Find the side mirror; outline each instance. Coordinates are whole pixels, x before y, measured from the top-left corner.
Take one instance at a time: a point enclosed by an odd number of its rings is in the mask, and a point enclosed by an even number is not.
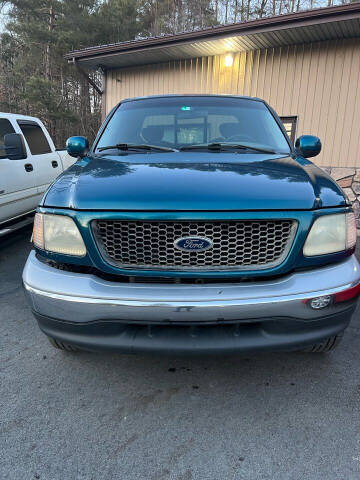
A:
[[[303,135],[298,138],[295,143],[295,147],[303,157],[308,158],[316,156],[320,153],[322,147],[320,139],[318,137],[310,135]]]
[[[68,139],[66,143],[66,149],[69,155],[73,157],[84,157],[88,153],[89,147],[89,143],[87,138],[82,136],[75,136],[68,138]]]
[[[27,158],[27,154],[23,137],[21,134],[14,133],[4,134],[4,146],[6,157],[11,160],[19,160]]]

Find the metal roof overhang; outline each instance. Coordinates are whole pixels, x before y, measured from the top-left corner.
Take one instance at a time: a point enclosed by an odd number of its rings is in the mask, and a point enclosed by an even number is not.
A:
[[[105,69],[137,66],[164,62],[172,60],[185,59],[234,52],[329,40],[360,37],[360,2],[333,7],[324,8],[292,14],[254,20],[241,23],[219,26],[207,29],[173,35],[149,38],[109,45],[93,47],[71,52],[64,57],[86,69],[95,69],[101,67]]]

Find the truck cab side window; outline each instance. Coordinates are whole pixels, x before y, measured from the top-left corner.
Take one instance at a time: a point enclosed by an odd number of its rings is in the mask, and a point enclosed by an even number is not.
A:
[[[4,137],[6,134],[15,133],[15,131],[11,124],[9,120],[1,118],[0,119],[0,159],[6,158],[6,156],[5,152],[2,147],[4,146]]]
[[[36,122],[26,121],[20,121],[19,119],[18,123],[23,134],[27,142],[31,152],[31,154],[36,155],[50,153],[51,149],[47,140],[40,126]]]

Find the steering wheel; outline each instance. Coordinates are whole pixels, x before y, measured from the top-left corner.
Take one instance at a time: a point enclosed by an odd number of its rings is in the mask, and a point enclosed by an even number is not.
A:
[[[250,136],[245,134],[238,134],[231,136],[226,139],[228,141],[238,141],[240,142],[245,141],[249,141],[251,142],[255,139]]]

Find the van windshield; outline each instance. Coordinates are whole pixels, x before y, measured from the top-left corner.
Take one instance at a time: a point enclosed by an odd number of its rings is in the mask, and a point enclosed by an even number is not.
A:
[[[291,150],[284,134],[270,111],[263,102],[249,99],[229,97],[195,96],[175,96],[143,99],[123,102],[116,110],[105,129],[96,147],[97,153],[106,147],[120,145],[149,145],[174,149],[186,149],[191,146],[215,144],[227,145],[234,144],[249,146],[249,150],[241,150],[250,153],[257,153],[255,148],[288,154]]]

